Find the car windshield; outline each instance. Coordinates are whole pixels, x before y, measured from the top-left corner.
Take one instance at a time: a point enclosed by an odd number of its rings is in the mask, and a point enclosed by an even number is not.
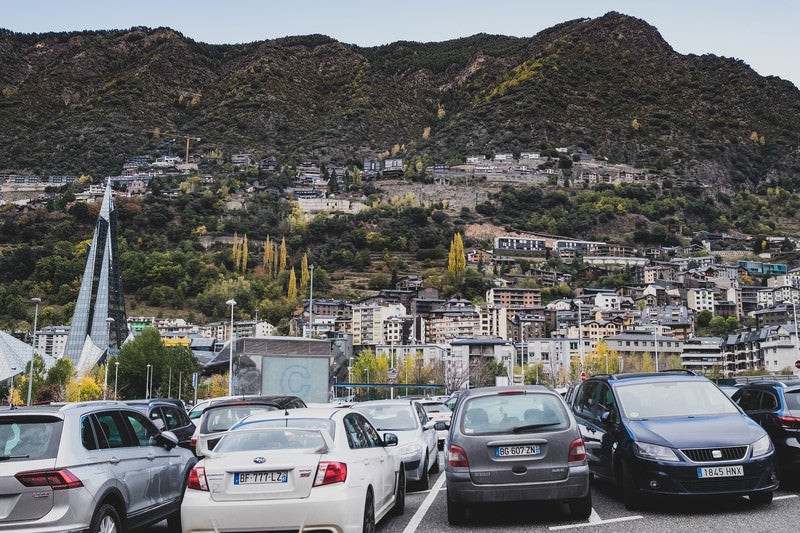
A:
[[[294,418],[280,417],[282,418],[268,419],[244,420],[234,426],[233,429],[266,428],[298,428],[322,430],[327,431],[331,438],[335,438],[335,422],[328,418]]]
[[[328,447],[320,429],[280,428],[262,428],[233,431],[225,434],[214,449],[215,453],[224,453],[248,451],[287,450],[303,450],[320,453]]]
[[[622,410],[628,418],[641,419],[664,417],[691,417],[733,414],[739,414],[738,410],[729,397],[710,381],[687,381],[669,380],[671,381],[619,384],[616,388]]]
[[[232,427],[236,422],[247,416],[258,413],[276,410],[276,406],[256,404],[245,405],[237,405],[214,407],[206,409],[204,425],[207,432],[216,432],[225,431]]]
[[[496,394],[467,398],[463,406],[462,431],[466,434],[505,433],[516,433],[559,430],[569,426],[569,420],[560,398],[552,394],[536,393],[518,394]]]
[[[371,420],[377,429],[381,431],[387,430],[392,431],[406,431],[413,430],[419,427],[420,423],[413,410],[412,406],[410,405],[364,405],[353,407],[357,410],[367,415]]]

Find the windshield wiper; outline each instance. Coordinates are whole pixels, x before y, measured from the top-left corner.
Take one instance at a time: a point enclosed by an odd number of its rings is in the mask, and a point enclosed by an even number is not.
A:
[[[519,433],[523,432],[537,429],[547,427],[559,425],[562,423],[560,422],[552,422],[550,423],[546,423],[532,424],[514,427],[512,430],[515,433]]]
[[[27,455],[3,455],[1,456],[0,457],[0,461],[10,460],[11,459],[17,459],[28,458],[31,456]]]

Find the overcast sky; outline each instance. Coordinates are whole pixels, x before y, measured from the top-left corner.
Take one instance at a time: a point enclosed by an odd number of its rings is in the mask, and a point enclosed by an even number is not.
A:
[[[16,32],[35,33],[107,29],[125,29],[135,26],[170,27],[195,40],[207,43],[243,43],[295,35],[324,34],[343,42],[371,46],[403,40],[426,42],[440,41],[482,33],[528,37],[561,22],[583,17],[596,18],[612,10],[640,18],[657,28],[666,41],[679,53],[712,54],[741,59],[760,74],[778,76],[800,86],[800,60],[795,56],[800,47],[800,0],[561,0],[557,2],[534,0],[288,0],[12,0],[3,0],[0,15],[0,27]]]

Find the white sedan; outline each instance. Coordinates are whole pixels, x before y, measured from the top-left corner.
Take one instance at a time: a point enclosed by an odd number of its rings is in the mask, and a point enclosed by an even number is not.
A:
[[[397,436],[388,432],[382,438],[363,414],[347,409],[308,408],[255,414],[240,422],[223,435],[214,450],[198,462],[191,472],[181,508],[182,531],[193,532],[292,530],[298,531],[330,529],[343,532],[374,532],[376,523],[389,514],[403,514],[405,503],[405,472],[399,456],[392,448],[397,446]]]

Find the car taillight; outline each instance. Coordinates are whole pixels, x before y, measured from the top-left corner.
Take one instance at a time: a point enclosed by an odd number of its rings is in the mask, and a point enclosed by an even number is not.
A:
[[[190,446],[194,449],[196,449],[197,443],[197,438],[193,436],[193,437],[190,438]]]
[[[581,438],[575,440],[570,444],[569,451],[568,460],[569,462],[582,461],[586,460],[586,452],[584,442]]]
[[[82,487],[83,482],[67,469],[57,470],[35,471],[17,473],[15,476],[19,482],[28,487],[39,487],[48,486],[53,490],[61,490]]]
[[[790,429],[800,429],[800,418],[795,417],[778,415],[777,418],[779,425],[785,428]]]
[[[347,475],[347,466],[345,463],[337,462],[319,462],[313,487],[336,483],[345,482]]]
[[[204,467],[194,467],[190,472],[188,480],[187,488],[196,490],[205,491],[209,491],[209,489]]]
[[[448,465],[455,467],[469,467],[469,463],[465,451],[460,447],[456,445],[450,445],[447,451],[447,455]]]

